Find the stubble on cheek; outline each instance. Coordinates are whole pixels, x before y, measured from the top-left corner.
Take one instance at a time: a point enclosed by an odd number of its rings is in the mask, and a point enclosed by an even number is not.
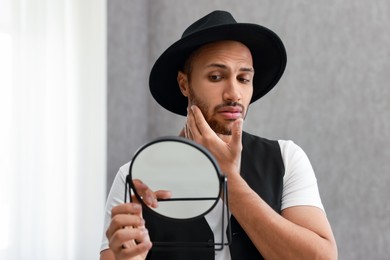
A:
[[[210,127],[215,133],[225,135],[231,135],[231,131],[230,122],[225,124],[224,124],[220,122],[216,119],[214,119],[216,112],[217,107],[213,108],[213,109],[210,113],[210,106],[194,94],[191,87],[190,86],[189,93],[189,99],[190,105],[194,105],[198,106],[202,113],[206,121],[209,125]]]

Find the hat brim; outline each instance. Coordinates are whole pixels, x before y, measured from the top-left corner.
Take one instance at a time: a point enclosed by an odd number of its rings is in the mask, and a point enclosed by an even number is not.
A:
[[[181,92],[177,82],[177,74],[182,68],[185,61],[193,51],[205,44],[223,40],[232,40],[240,42],[247,46],[251,52],[255,74],[253,82],[253,94],[251,100],[252,103],[267,94],[277,83],[281,77],[285,69],[287,61],[286,51],[282,42],[276,34],[267,28],[256,24],[240,23],[235,24],[231,24],[215,26],[202,31],[197,32],[182,38],[170,46],[157,60],[152,68],[149,80],[149,85],[151,93],[154,98],[161,106],[174,113],[185,116],[187,113],[188,100]]]

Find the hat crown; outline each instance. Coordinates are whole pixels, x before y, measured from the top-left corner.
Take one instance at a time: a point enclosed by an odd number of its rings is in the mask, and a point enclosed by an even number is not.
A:
[[[182,38],[184,38],[190,35],[199,31],[200,31],[217,26],[229,24],[234,24],[238,23],[236,21],[230,13],[225,11],[216,10],[207,15],[190,25],[184,32],[182,36]]]

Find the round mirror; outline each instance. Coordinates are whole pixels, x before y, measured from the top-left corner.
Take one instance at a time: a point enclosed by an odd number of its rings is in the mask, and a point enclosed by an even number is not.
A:
[[[158,215],[178,220],[187,220],[203,216],[211,210],[217,203],[221,195],[222,187],[222,177],[218,165],[212,155],[204,148],[192,141],[181,137],[163,137],[155,140],[145,145],[138,150],[131,161],[128,178],[130,178],[131,186],[137,198],[145,207],[147,203],[143,199],[145,198],[144,189],[137,188],[141,182],[146,185],[148,189],[154,192],[159,191],[170,191],[170,198],[158,199],[158,207],[146,207]]]

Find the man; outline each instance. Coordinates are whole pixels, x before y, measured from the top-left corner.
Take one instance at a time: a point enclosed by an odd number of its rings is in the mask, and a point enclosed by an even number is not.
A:
[[[273,32],[259,25],[237,23],[228,12],[216,11],[202,18],[187,28],[181,39],[168,48],[155,63],[150,76],[150,87],[152,95],[160,105],[172,112],[186,116],[186,121],[180,135],[192,140],[206,147],[216,158],[223,173],[227,175],[229,184],[228,189],[229,204],[232,215],[231,222],[233,233],[232,245],[209,258],[222,259],[332,259],[337,259],[337,247],[320,199],[315,176],[309,161],[304,152],[291,141],[273,141],[251,135],[242,131],[242,125],[250,104],[260,98],[275,86],[283,73],[286,63],[286,53],[282,42]],[[151,253],[152,243],[148,231],[148,222],[143,219],[140,205],[133,203],[123,204],[122,200],[126,176],[129,164],[121,168],[115,180],[107,202],[106,223],[106,234],[102,246],[101,259],[156,259],[163,259]],[[150,200],[150,206],[157,207],[156,197],[167,196],[167,194],[155,194]],[[166,259],[181,259],[174,252]],[[185,259],[197,259],[189,254]]]

